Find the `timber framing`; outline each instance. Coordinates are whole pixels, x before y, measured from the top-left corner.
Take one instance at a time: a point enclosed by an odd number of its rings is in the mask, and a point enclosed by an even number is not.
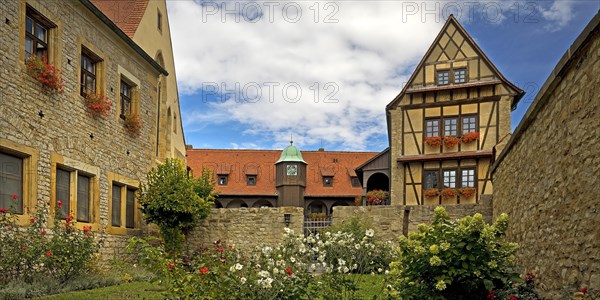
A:
[[[397,158],[397,162],[402,163],[409,162],[430,161],[453,160],[459,159],[480,158],[493,158],[493,151],[480,151],[462,152],[448,153],[440,154],[418,155],[403,156]]]

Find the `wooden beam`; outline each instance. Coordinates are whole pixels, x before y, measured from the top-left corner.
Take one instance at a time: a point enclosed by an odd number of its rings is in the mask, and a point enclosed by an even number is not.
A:
[[[441,107],[451,105],[456,105],[477,104],[487,102],[497,101],[500,100],[500,95],[495,96],[490,96],[480,97],[462,100],[447,101],[441,102],[436,102],[432,103],[432,102],[427,103],[407,105],[401,106],[402,111],[403,110],[418,109],[422,108],[426,108]]]
[[[427,161],[438,161],[452,159],[457,159],[480,158],[491,158],[494,152],[490,150],[488,151],[476,151],[460,152],[456,152],[440,154],[419,155],[403,156],[397,158],[397,162],[401,162],[406,163],[404,162]]]

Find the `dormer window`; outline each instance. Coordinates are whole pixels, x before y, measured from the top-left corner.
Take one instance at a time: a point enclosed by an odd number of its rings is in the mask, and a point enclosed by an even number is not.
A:
[[[256,186],[256,175],[247,175],[247,186]]]
[[[218,178],[218,185],[222,186],[226,186],[228,181],[228,176],[226,175],[219,175]]]
[[[356,188],[360,188],[361,186],[360,182],[358,177],[351,177],[351,179],[352,187]]]
[[[331,176],[323,176],[323,186],[326,187],[332,187],[333,185],[333,177]]]
[[[448,85],[449,83],[449,72],[448,70],[444,70],[442,71],[438,71],[437,74],[437,84],[440,85]]]
[[[464,69],[455,69],[454,72],[454,82],[455,84],[466,83],[466,69],[462,68]]]

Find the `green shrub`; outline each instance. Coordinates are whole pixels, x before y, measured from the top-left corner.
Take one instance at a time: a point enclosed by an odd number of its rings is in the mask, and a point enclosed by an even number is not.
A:
[[[508,218],[506,214],[501,214],[492,226],[484,223],[481,214],[465,217],[457,221],[449,219],[448,215],[443,207],[436,207],[433,224],[429,226],[423,224],[419,225],[419,231],[410,233],[408,238],[402,236],[399,241],[399,258],[393,262],[390,280],[390,297],[404,299],[485,299],[491,290],[502,290],[521,280],[515,271],[514,264],[516,244],[498,241],[504,235],[508,225]]]

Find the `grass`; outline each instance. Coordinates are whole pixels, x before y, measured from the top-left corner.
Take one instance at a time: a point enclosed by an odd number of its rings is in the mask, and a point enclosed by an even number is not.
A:
[[[145,282],[133,282],[124,284],[113,286],[89,290],[71,292],[44,297],[36,299],[45,300],[55,300],[84,299],[88,300],[129,299],[141,299],[152,300],[165,299],[165,295],[161,292],[161,288],[156,284]]]
[[[383,291],[385,276],[383,275],[361,275],[357,283],[359,299],[383,299]]]

